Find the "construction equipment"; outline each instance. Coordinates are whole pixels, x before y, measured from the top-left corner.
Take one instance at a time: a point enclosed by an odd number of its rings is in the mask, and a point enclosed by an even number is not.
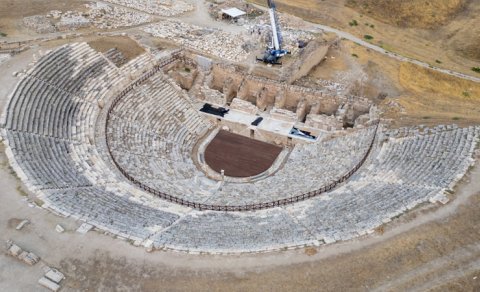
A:
[[[269,13],[270,17],[272,34],[272,42],[267,48],[264,54],[263,58],[257,58],[258,61],[262,61],[274,65],[281,65],[281,62],[279,62],[279,59],[287,54],[291,54],[287,50],[283,50],[281,46],[283,40],[276,12],[276,8],[275,3],[271,0],[267,0],[269,9]]]

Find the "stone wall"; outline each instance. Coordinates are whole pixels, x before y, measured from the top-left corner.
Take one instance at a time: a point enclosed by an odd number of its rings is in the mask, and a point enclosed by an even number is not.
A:
[[[314,89],[257,76],[248,73],[245,68],[223,63],[214,63],[210,71],[200,70],[202,78],[196,80],[197,73],[187,75],[181,72],[184,67],[194,68],[198,67],[195,62],[196,58],[194,54],[187,52],[179,59],[174,73],[169,72],[183,88],[189,90],[192,97],[201,100],[223,106],[235,106],[234,100],[246,102],[257,108],[259,113],[267,112],[273,115],[284,110],[291,113],[294,121],[303,123],[309,120],[313,128],[324,130],[339,130],[343,127],[353,127],[358,117],[369,113],[372,104],[368,99],[361,97],[339,95],[334,87],[325,86],[321,89]],[[356,124],[365,124],[364,120]],[[320,125],[323,120],[326,125]],[[196,84],[191,91],[192,84]]]
[[[332,92],[317,90],[295,85],[290,85],[272,80],[247,74],[240,69],[230,65],[220,64],[215,64],[212,69],[211,73],[212,77],[208,85],[212,88],[220,91],[227,95],[227,102],[231,101],[235,96],[241,99],[246,100],[257,105],[261,109],[266,109],[270,107],[284,108],[296,112],[300,101],[308,112],[314,105],[316,112],[330,115],[335,114],[337,110],[342,104],[350,102],[354,104],[354,110],[361,114],[368,113],[369,102],[365,99],[359,98],[350,101],[345,97],[336,95]]]

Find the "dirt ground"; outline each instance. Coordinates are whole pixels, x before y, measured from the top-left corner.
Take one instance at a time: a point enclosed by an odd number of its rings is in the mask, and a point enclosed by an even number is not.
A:
[[[40,35],[28,30],[22,25],[23,17],[47,13],[52,10],[60,10],[65,11],[70,10],[81,9],[85,3],[89,1],[75,0],[64,1],[60,0],[0,0],[0,32],[6,33],[9,36],[17,36],[15,37],[29,36],[34,37]]]
[[[127,61],[131,60],[145,52],[146,51],[135,42],[135,41],[128,37],[124,36],[107,36],[103,37],[96,38],[88,42],[91,47],[99,52],[103,53],[107,51],[112,48],[118,49],[123,55]]]

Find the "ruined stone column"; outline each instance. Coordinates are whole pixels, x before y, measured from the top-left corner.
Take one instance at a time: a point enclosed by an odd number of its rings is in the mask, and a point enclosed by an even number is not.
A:
[[[237,88],[235,88],[235,85],[232,78],[230,77],[226,79],[225,80],[223,86],[223,90],[222,90],[225,96],[226,102],[229,103],[235,98],[236,94]]]
[[[249,92],[248,84],[247,83],[246,79],[243,79],[242,82],[241,82],[237,92],[237,98],[244,100],[248,100]]]
[[[318,101],[314,103],[311,108],[309,114],[316,115],[320,113],[321,111],[321,105],[320,101]]]
[[[264,87],[259,91],[257,92],[256,97],[256,105],[261,111],[265,111],[268,105],[268,90]]]
[[[298,103],[296,113],[297,119],[298,121],[302,121],[305,119],[307,111],[307,104],[306,100],[303,99]]]
[[[284,107],[286,102],[286,94],[284,90],[281,90],[275,97],[275,108],[279,108],[279,109]]]

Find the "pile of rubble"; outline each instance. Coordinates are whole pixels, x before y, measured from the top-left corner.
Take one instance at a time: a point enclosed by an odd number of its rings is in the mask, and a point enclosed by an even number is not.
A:
[[[245,42],[245,39],[243,35],[236,35],[219,30],[213,29],[207,29],[197,26],[175,21],[166,20],[148,26],[143,30],[157,37],[171,40],[188,48],[203,52],[224,59],[235,62],[237,62],[245,60],[247,53],[242,46]]]
[[[51,268],[41,263],[45,274],[42,278],[39,279],[38,283],[48,289],[55,292],[61,288],[60,283],[66,277],[61,273],[57,269]],[[8,240],[5,247],[8,254],[31,266],[35,265],[40,261],[40,257],[32,252],[26,251],[19,246],[11,240]],[[22,229],[25,225],[29,223],[29,220],[24,220],[15,228],[18,230]]]
[[[32,16],[24,17],[23,19],[23,23],[26,27],[35,31],[42,34],[45,33],[52,33],[57,31],[57,30],[54,24],[44,15],[34,15]]]
[[[60,283],[65,277],[62,273],[57,270],[52,268],[46,267],[46,272],[44,276],[38,281],[39,284],[55,292],[59,290],[61,287],[60,288]]]
[[[59,21],[55,25],[58,31],[66,31],[77,30],[77,29],[89,27],[91,24],[89,20],[78,12],[71,11],[67,11],[67,12],[62,14]]]
[[[126,9],[97,2],[93,2],[90,4],[86,4],[88,17],[92,23],[94,25],[99,28],[104,29],[133,26],[152,21],[154,19],[150,15],[139,12],[131,11]]]
[[[40,259],[38,256],[31,252],[27,251],[24,250],[12,241],[8,240],[6,243],[6,249],[10,255],[31,266],[35,265]]]
[[[316,38],[314,34],[308,31],[291,28],[283,28],[282,31],[283,44],[283,48],[289,51],[293,54],[296,54],[299,50],[299,46],[301,42],[305,44]],[[248,32],[254,40],[259,43],[265,44],[265,45],[271,42],[272,35],[271,34],[271,27],[269,23],[259,22],[259,23],[248,26]]]
[[[149,13],[162,16],[173,16],[181,14],[193,10],[194,6],[186,1],[178,0],[173,1],[169,0],[109,0],[105,1],[115,4],[121,5]]]
[[[93,2],[85,5],[87,9],[83,12],[77,11],[68,11],[64,12],[57,10],[53,10],[45,15],[36,15],[23,18],[24,25],[29,28],[34,30],[38,33],[51,33],[59,31],[70,31],[93,26],[102,29],[113,29],[121,27],[126,27],[139,25],[143,23],[151,22],[154,18],[147,14],[140,12],[128,10],[128,9],[97,2]]]
[[[0,54],[0,63],[1,65],[4,61],[5,62],[10,59],[10,54]]]

